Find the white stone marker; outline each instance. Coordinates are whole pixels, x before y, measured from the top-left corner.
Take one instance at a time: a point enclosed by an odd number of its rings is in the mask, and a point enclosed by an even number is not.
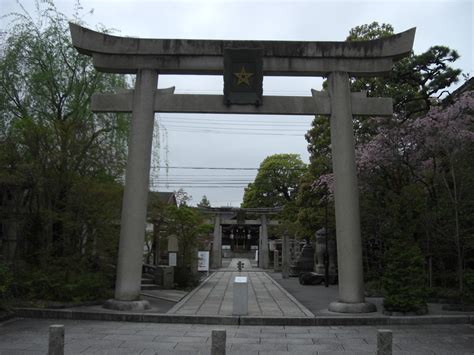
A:
[[[224,330],[212,330],[211,341],[211,355],[225,355],[226,353],[226,331]]]
[[[64,325],[50,325],[49,330],[49,338],[48,355],[63,355],[64,353]]]
[[[392,355],[392,331],[390,330],[378,330],[377,337],[377,355]]]
[[[248,314],[248,278],[245,276],[236,276],[234,280],[233,287],[233,315],[238,315],[240,316]]]

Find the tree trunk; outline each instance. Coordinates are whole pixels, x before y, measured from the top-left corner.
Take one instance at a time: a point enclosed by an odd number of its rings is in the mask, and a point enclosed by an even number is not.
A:
[[[157,223],[153,225],[153,242],[154,246],[153,250],[154,258],[154,265],[159,265],[160,261],[160,229],[159,231],[160,225],[161,224]]]
[[[458,259],[458,269],[459,285],[459,289],[461,296],[463,293],[463,249],[461,241],[460,231],[459,224],[459,217],[458,202],[457,187],[456,180],[454,170],[453,161],[451,160],[450,168],[451,176],[453,180],[453,199],[455,218],[455,229],[456,247]]]

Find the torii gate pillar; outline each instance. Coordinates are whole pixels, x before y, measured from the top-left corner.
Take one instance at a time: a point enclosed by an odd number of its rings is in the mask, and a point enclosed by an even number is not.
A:
[[[331,72],[328,77],[328,85],[331,108],[330,124],[331,130],[331,139],[333,170],[335,182],[335,206],[338,266],[339,288],[339,300],[331,303],[329,307],[329,311],[349,313],[370,312],[376,311],[375,305],[365,302],[360,224],[359,199],[355,157],[351,97],[348,72]]]
[[[139,310],[151,308],[148,301],[139,299],[141,288],[141,275],[142,269],[147,205],[149,189],[149,178],[154,119],[154,98],[157,87],[158,74],[156,70],[142,69],[136,72],[136,85],[133,96],[133,104],[131,126],[124,192],[122,207],[121,227],[115,292],[114,299],[108,300],[103,307],[121,310]]]

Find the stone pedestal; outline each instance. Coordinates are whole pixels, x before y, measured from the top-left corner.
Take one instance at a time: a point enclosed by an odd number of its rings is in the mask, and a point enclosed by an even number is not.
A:
[[[324,256],[326,251],[326,231],[324,227],[316,232],[316,259],[315,272],[318,274],[325,274]],[[328,235],[327,242],[328,253],[329,261],[329,275],[336,275],[336,267],[335,263],[336,251],[335,244],[334,240],[331,235]]]
[[[243,316],[248,314],[248,278],[244,276],[236,276],[234,280],[233,287],[233,315]]]
[[[165,289],[173,289],[174,287],[174,267],[170,266],[158,266],[157,269],[157,274],[156,276],[158,280],[156,280],[158,285],[160,285]]]
[[[122,211],[120,239],[117,267],[117,274],[114,300],[122,302],[138,300],[141,289],[141,276],[147,204],[149,189],[149,178],[154,118],[154,96],[157,89],[158,74],[155,70],[145,69],[139,69],[136,76],[136,84],[133,96],[133,106],[125,182]]]
[[[104,303],[103,307],[107,309],[117,310],[122,311],[140,311],[150,309],[151,307],[150,303],[146,300],[124,301],[122,301],[114,299],[109,299]]]
[[[324,259],[324,255],[326,247],[325,240],[325,235],[320,233],[319,229],[316,233],[316,255],[315,272],[318,274],[324,274],[325,272]]]
[[[329,310],[337,312],[350,313],[368,312],[375,311],[375,305],[370,306],[365,303],[364,292],[362,250],[360,231],[359,196],[356,171],[351,99],[348,74],[344,72],[331,72],[328,77],[328,85],[331,108],[330,124],[331,128],[331,141],[333,169],[335,184],[335,207],[339,288],[339,301],[331,303]],[[347,304],[346,308],[342,304]]]

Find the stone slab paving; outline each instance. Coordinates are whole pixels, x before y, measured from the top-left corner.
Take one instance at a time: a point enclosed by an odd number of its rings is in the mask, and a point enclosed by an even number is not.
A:
[[[187,315],[217,315],[228,316],[232,315],[233,307],[233,282],[236,276],[247,276],[249,280],[248,288],[249,306],[248,305],[249,316],[290,317],[313,317],[314,315],[309,311],[305,307],[289,294],[265,272],[257,271],[219,271],[214,273],[199,287],[169,311],[168,314]],[[231,269],[240,259],[233,259],[229,267]]]
[[[61,324],[65,325],[65,354],[210,354],[211,333],[212,329],[225,329],[227,334],[227,354],[376,354],[377,327],[369,326],[339,326],[317,327],[287,326],[222,326],[117,322],[42,319],[14,319],[0,324],[0,354],[47,354],[49,324]],[[393,331],[393,354],[474,354],[474,325],[460,324],[458,325],[437,325],[393,326],[383,327]]]

